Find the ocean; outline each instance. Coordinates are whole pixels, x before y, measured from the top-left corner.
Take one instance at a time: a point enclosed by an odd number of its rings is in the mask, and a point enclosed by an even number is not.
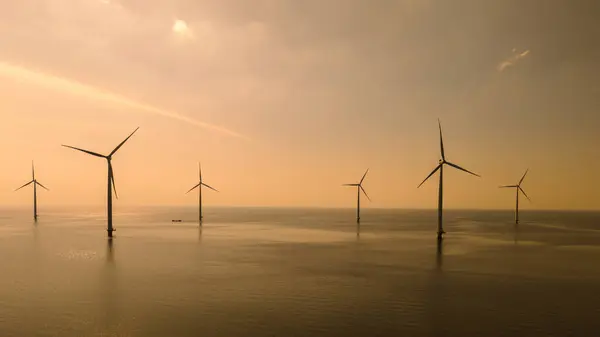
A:
[[[203,228],[198,228],[196,207],[118,207],[114,217],[115,239],[106,239],[105,210],[76,207],[68,209],[41,209],[39,222],[34,225],[30,209],[0,209],[0,336],[398,336],[597,336],[600,330],[600,212],[560,212],[522,211],[519,227],[513,224],[513,211],[445,211],[446,237],[440,246],[436,239],[436,212],[432,210],[391,210],[363,209],[360,229],[355,222],[355,209],[205,208]]]

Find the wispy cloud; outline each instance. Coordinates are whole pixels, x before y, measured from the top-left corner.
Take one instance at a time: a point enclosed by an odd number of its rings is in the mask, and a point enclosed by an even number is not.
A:
[[[507,68],[513,66],[522,59],[526,57],[530,54],[530,50],[526,50],[520,53],[517,52],[516,49],[513,49],[513,55],[507,59],[503,61],[497,65],[497,70],[500,72],[504,71]]]
[[[166,110],[113,93],[88,85],[80,83],[74,80],[41,72],[24,67],[0,61],[0,76],[4,76],[10,78],[45,87],[85,98],[104,101],[141,111],[174,119],[234,137],[247,138],[246,136],[225,128],[196,120],[178,113]]]

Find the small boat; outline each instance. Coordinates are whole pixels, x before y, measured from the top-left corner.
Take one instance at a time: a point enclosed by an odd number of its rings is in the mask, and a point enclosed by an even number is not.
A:
[[[179,219],[176,219],[172,220],[172,222],[181,222],[183,221]]]

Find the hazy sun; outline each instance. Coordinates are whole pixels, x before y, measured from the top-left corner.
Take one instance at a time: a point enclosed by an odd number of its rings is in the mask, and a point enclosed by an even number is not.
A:
[[[184,35],[190,35],[190,30],[186,22],[182,20],[178,19],[174,22],[172,29],[173,32],[177,34]]]

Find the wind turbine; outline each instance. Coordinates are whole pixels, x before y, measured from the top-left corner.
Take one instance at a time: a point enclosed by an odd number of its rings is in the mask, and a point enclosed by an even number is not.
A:
[[[139,128],[138,127],[124,140],[112,151],[108,155],[104,155],[100,154],[94,152],[71,146],[67,145],[62,145],[62,146],[76,150],[98,157],[103,158],[107,160],[108,171],[107,198],[107,219],[108,225],[107,230],[109,238],[112,238],[114,229],[113,230],[112,217],[112,190],[114,190],[116,199],[118,197],[114,180],[113,168],[111,163],[112,157],[123,145]]]
[[[438,229],[437,236],[438,240],[442,240],[444,232],[442,223],[443,215],[443,173],[444,165],[447,165],[475,176],[480,177],[480,175],[476,174],[461,167],[446,160],[444,149],[443,140],[442,134],[441,123],[438,118],[438,123],[440,136],[440,140],[441,158],[438,165],[423,181],[418,187],[419,188],[426,181],[435,173],[439,170],[440,172],[439,176],[438,209]]]
[[[521,185],[527,174],[528,172],[528,168],[517,185],[510,185],[500,186],[500,188],[515,188],[516,190],[516,204],[515,219],[515,223],[518,224],[519,222],[519,192],[522,192],[525,197],[530,201],[532,200],[527,196],[527,195],[523,189],[522,190]]]
[[[38,218],[37,211],[37,187],[38,185],[43,188],[49,191],[49,189],[44,186],[39,182],[37,181],[35,177],[35,173],[33,161],[32,162],[32,180],[20,187],[15,190],[16,191],[17,191],[31,184],[33,184],[34,208],[33,207],[34,213],[34,221],[37,221],[37,216]]]
[[[359,182],[360,183],[350,184],[343,184],[343,186],[353,186],[357,187],[357,223],[360,223],[360,198],[361,192],[360,194],[361,190],[370,202],[371,200],[362,186],[362,184],[368,172],[368,168]]]
[[[202,212],[202,186],[206,187],[217,192],[219,192],[219,191],[212,187],[204,183],[202,180],[201,166],[199,161],[198,165],[199,169],[199,183],[186,192],[186,194],[197,188],[198,188],[199,198],[198,196],[199,210],[199,223],[201,226],[203,217]]]

